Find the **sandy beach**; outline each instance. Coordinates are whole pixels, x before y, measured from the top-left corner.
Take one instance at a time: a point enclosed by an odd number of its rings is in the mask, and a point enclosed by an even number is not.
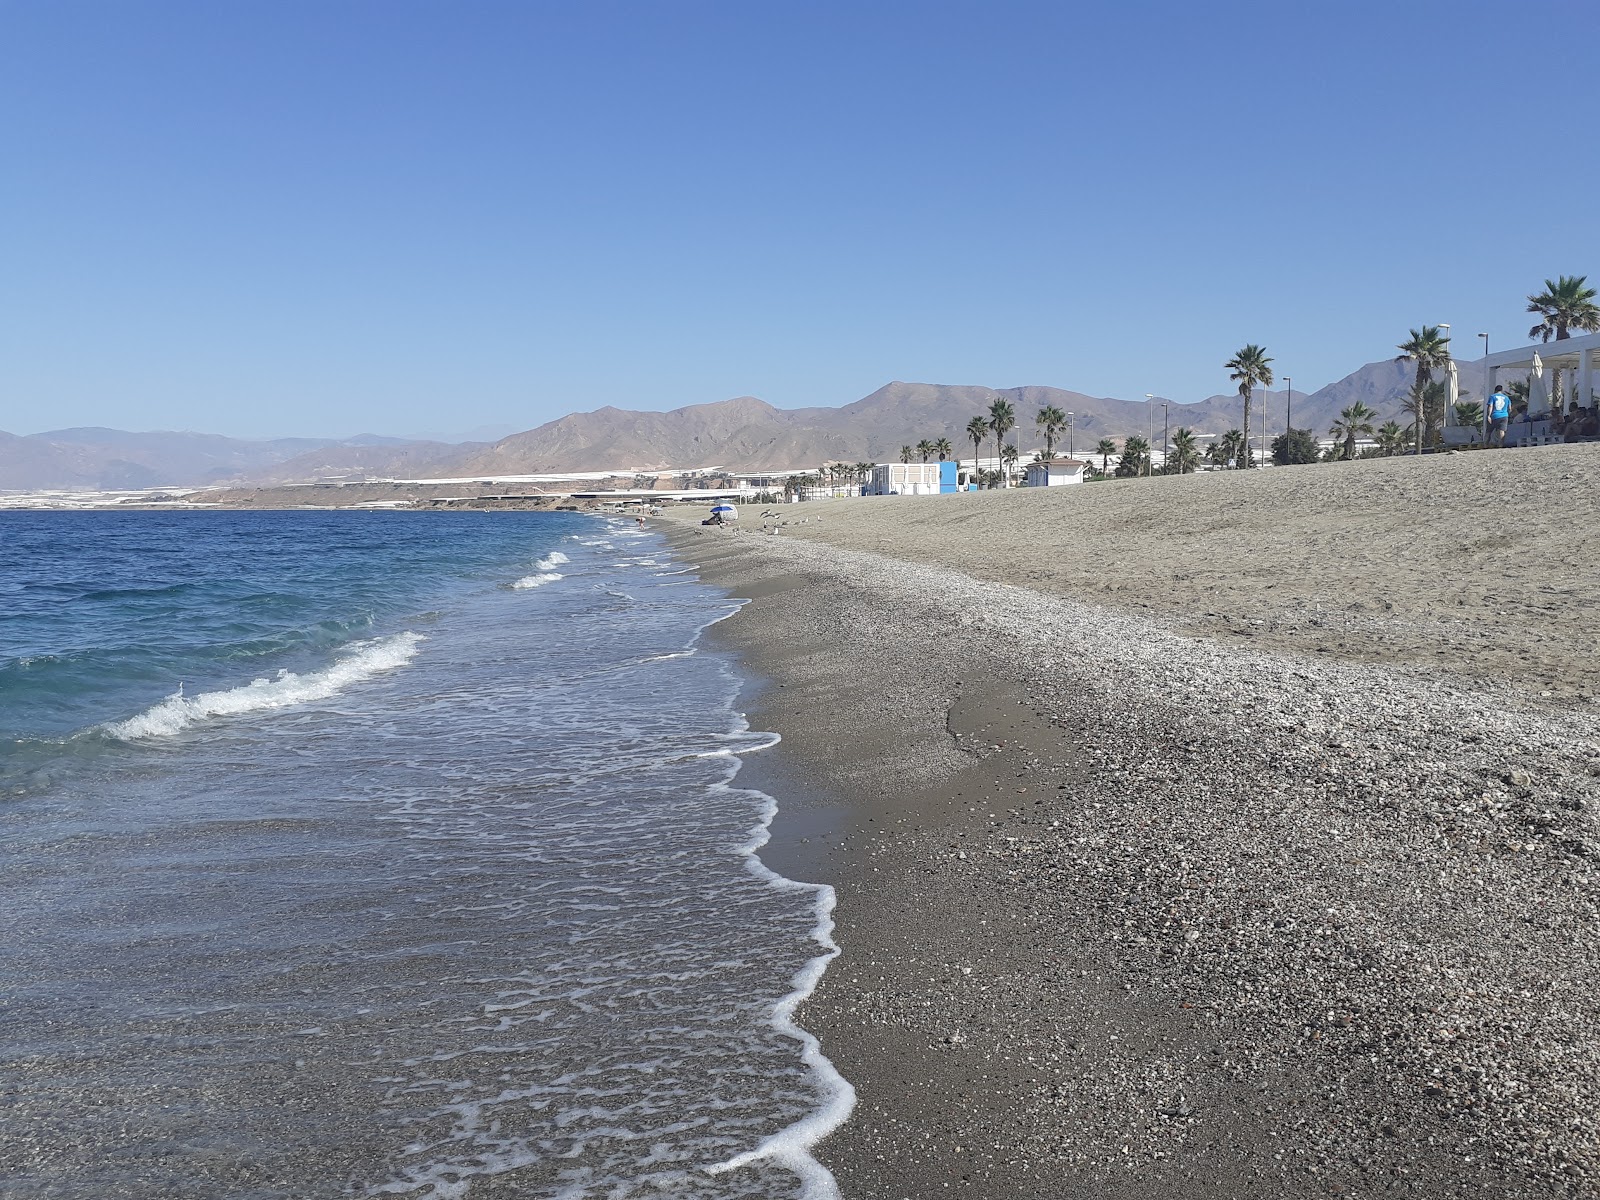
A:
[[[769,860],[836,884],[841,954],[800,1016],[860,1094],[856,1114],[819,1148],[847,1197],[1583,1196],[1600,1194],[1600,1062],[1593,983],[1600,960],[1594,869],[1600,757],[1594,718],[1598,455],[1577,446],[972,495],[844,500],[784,507],[776,535],[746,505],[739,532],[664,520],[681,554],[750,605],[716,628],[762,683],[747,705],[753,726],[781,732],[783,745],[747,768],[785,803]]]

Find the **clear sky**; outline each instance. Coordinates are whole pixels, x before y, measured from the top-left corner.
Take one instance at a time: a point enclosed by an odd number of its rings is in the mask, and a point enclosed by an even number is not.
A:
[[[0,429],[21,433],[74,425],[330,436],[528,426],[603,404],[656,410],[750,394],[782,407],[848,404],[892,379],[1005,387],[1041,383],[1102,395],[1192,400],[1231,389],[1221,364],[1245,342],[1263,343],[1300,392],[1391,354],[1410,326],[1450,321],[1460,358],[1526,341],[1525,297],[1557,273],[1599,275],[1596,157],[1586,142],[1600,34],[1595,0],[1031,3],[996,0],[572,0],[566,2],[0,0]]]

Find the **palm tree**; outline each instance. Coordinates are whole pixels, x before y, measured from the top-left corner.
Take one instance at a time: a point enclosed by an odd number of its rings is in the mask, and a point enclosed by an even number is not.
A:
[[[1172,434],[1171,446],[1165,470],[1169,473],[1185,474],[1194,471],[1199,462],[1199,451],[1193,431],[1187,428],[1179,428]]]
[[[1133,435],[1125,438],[1118,466],[1115,470],[1115,475],[1120,478],[1136,477],[1145,473],[1150,459],[1150,447],[1146,439],[1137,435]]]
[[[1404,447],[1405,441],[1405,432],[1397,422],[1390,420],[1377,429],[1375,436],[1382,456],[1387,457],[1399,454]]]
[[[1372,419],[1377,412],[1358,400],[1341,411],[1330,432],[1335,439],[1341,439],[1344,443],[1342,457],[1347,461],[1355,458],[1355,443],[1358,436],[1364,433],[1371,434],[1374,429]]]
[[[1067,424],[1066,414],[1056,406],[1050,405],[1039,410],[1036,417],[1036,424],[1043,434],[1045,439],[1046,460],[1053,458],[1054,439]]]
[[[1425,436],[1430,435],[1443,415],[1446,399],[1446,385],[1438,380],[1425,383],[1413,384],[1402,403],[1402,412],[1412,417],[1411,430],[1414,443],[1413,454],[1421,454]]]
[[[1094,452],[1102,456],[1102,467],[1101,472],[1102,476],[1109,474],[1108,461],[1110,455],[1117,452],[1117,446],[1112,438],[1101,438],[1098,443]]]
[[[1273,375],[1270,364],[1273,360],[1266,356],[1264,347],[1253,344],[1248,344],[1223,366],[1231,371],[1230,379],[1238,384],[1238,391],[1243,400],[1244,454],[1237,460],[1244,466],[1250,466],[1248,440],[1252,394],[1255,385],[1270,386],[1273,381]]]
[[[1569,339],[1571,330],[1592,332],[1600,329],[1600,308],[1594,303],[1596,289],[1585,287],[1586,276],[1560,276],[1557,281],[1546,280],[1544,293],[1529,296],[1528,312],[1541,316],[1541,321],[1530,329],[1529,338],[1538,337],[1544,342]]]
[[[1407,342],[1399,344],[1397,348],[1403,352],[1394,361],[1413,360],[1416,365],[1415,386],[1420,389],[1426,388],[1431,381],[1433,369],[1444,369],[1450,363],[1449,336],[1442,336],[1440,327],[1424,325],[1421,330],[1411,330]],[[1424,438],[1428,444],[1432,444],[1434,422],[1425,415],[1417,450],[1419,454]]]
[[[1481,429],[1484,419],[1484,412],[1482,403],[1478,401],[1459,400],[1454,406],[1455,419],[1459,425]]]
[[[900,450],[899,457],[901,463],[908,464],[915,455],[915,451],[911,445],[903,445]]]
[[[1214,461],[1220,466],[1236,465],[1242,461],[1245,439],[1241,431],[1237,429],[1231,429],[1213,444],[1209,452],[1214,456]]]
[[[870,478],[875,465],[874,463],[862,461],[858,461],[854,466],[855,475],[859,483],[864,486],[870,482]]]
[[[938,461],[942,463],[948,459],[952,452],[952,442],[946,437],[940,437],[934,443],[934,450],[938,457]]]
[[[1011,481],[1014,475],[1015,466],[1019,458],[1019,452],[1015,443],[1006,443],[1001,452],[1001,460],[1005,470],[1006,482],[1005,486],[1011,486]]]
[[[988,422],[982,416],[974,416],[966,426],[966,434],[973,442],[975,449],[974,480],[979,480],[979,459],[981,455],[982,443],[988,435],[989,429]]]
[[[933,442],[927,439],[921,439],[915,448],[921,459],[924,464],[928,461],[929,456],[934,453],[935,448]]]
[[[995,438],[997,447],[997,456],[1004,460],[1003,440],[1006,433],[1015,426],[1015,414],[1013,406],[1003,398],[997,397],[992,403],[989,410],[989,427]]]

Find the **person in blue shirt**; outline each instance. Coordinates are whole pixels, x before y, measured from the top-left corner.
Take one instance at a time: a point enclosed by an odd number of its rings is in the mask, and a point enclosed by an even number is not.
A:
[[[1497,384],[1488,401],[1488,416],[1490,424],[1490,444],[1504,446],[1506,431],[1511,409],[1511,397]]]

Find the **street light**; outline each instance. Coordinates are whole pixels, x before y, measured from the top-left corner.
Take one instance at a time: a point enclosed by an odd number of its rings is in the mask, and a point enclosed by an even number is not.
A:
[[[1153,403],[1155,396],[1151,393],[1146,393],[1148,422],[1146,474],[1148,479],[1151,475],[1151,448],[1153,444]]]
[[[1070,411],[1065,415],[1067,416],[1069,440],[1069,458],[1075,458],[1073,439],[1073,427],[1074,413]]]
[[[1489,420],[1488,409],[1488,400],[1493,391],[1492,370],[1486,361],[1489,355],[1489,333],[1483,332],[1476,335],[1483,340],[1485,357],[1483,387],[1483,415],[1482,436],[1486,445],[1488,440],[1488,424]]]
[[[1163,400],[1163,407],[1164,441],[1164,447],[1163,451],[1164,455],[1163,464],[1164,472],[1166,469],[1170,451],[1170,444],[1168,414],[1169,401]]]
[[[1286,401],[1286,439],[1292,438],[1292,377],[1286,375],[1285,380],[1287,396]]]

